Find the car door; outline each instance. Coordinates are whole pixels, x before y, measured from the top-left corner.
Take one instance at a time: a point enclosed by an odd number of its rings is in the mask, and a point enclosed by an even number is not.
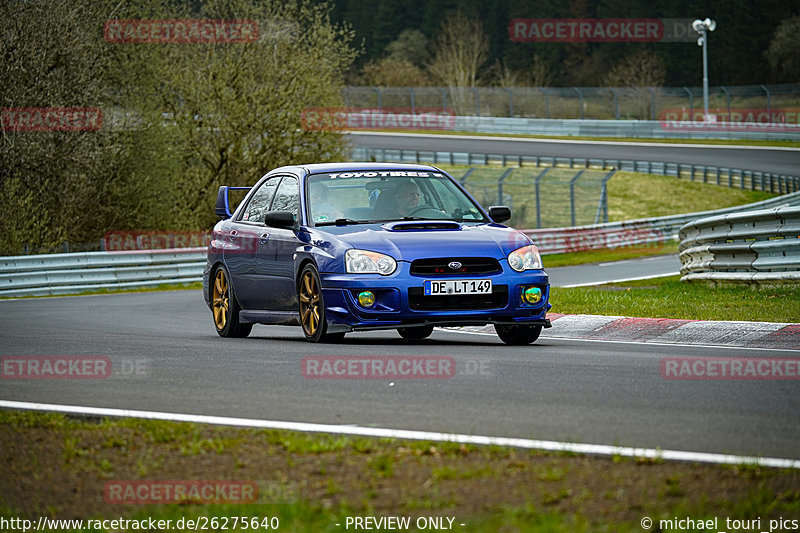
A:
[[[272,176],[263,182],[249,198],[243,210],[231,224],[231,229],[227,237],[229,243],[224,252],[224,260],[228,268],[238,301],[243,309],[262,309],[269,308],[269,302],[264,301],[263,276],[259,271],[258,256],[261,249],[266,243],[269,233],[264,223],[264,217],[271,205],[282,176]]]
[[[259,273],[266,284],[264,289],[269,291],[269,309],[279,311],[293,311],[297,309],[297,302],[294,272],[294,255],[297,248],[301,243],[297,236],[296,228],[283,228],[266,226],[265,230],[268,234],[266,241],[259,246],[257,261]],[[295,176],[284,176],[276,190],[271,206],[269,211],[287,211],[293,214],[296,223],[299,219],[299,208],[300,204],[299,183]]]

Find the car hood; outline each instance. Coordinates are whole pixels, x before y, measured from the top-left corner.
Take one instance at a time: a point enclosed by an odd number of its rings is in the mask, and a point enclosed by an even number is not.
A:
[[[402,261],[412,261],[423,258],[440,257],[463,257],[467,256],[504,258],[513,250],[532,243],[529,237],[518,231],[499,224],[463,224],[446,221],[416,221],[412,222],[396,222],[381,224],[324,227],[325,231],[336,248],[356,248],[384,253]]]

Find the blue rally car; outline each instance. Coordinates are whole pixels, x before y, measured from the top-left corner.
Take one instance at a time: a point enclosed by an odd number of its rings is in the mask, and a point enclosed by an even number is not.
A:
[[[501,205],[484,209],[454,178],[434,166],[375,163],[339,163],[281,167],[266,174],[247,193],[231,215],[229,208],[229,187],[220,187],[215,211],[222,219],[214,228],[203,279],[204,293],[218,334],[224,337],[247,337],[254,323],[300,325],[308,342],[340,341],[348,331],[394,329],[406,340],[423,339],[431,334],[434,326],[483,325],[492,323],[500,339],[507,344],[529,344],[537,339],[543,327],[551,327],[547,318],[549,283],[537,249],[526,235],[501,224],[511,218],[510,208]]]

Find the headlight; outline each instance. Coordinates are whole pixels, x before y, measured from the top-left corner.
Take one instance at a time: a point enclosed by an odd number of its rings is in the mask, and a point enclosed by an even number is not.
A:
[[[394,258],[387,255],[375,252],[355,249],[351,249],[346,252],[346,272],[351,273],[362,274],[375,273],[383,275],[390,275],[396,270],[397,264]]]
[[[540,255],[536,246],[534,245],[527,245],[511,252],[508,257],[509,266],[515,271],[520,272],[527,270],[538,269],[542,269],[542,263]]]

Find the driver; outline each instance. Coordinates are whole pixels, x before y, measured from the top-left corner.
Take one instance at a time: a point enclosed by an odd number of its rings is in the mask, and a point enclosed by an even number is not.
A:
[[[412,181],[405,181],[400,183],[394,192],[394,195],[385,207],[384,216],[391,218],[401,218],[406,216],[420,205],[421,197],[422,196],[419,187]],[[381,193],[386,194],[390,190],[386,190]]]

